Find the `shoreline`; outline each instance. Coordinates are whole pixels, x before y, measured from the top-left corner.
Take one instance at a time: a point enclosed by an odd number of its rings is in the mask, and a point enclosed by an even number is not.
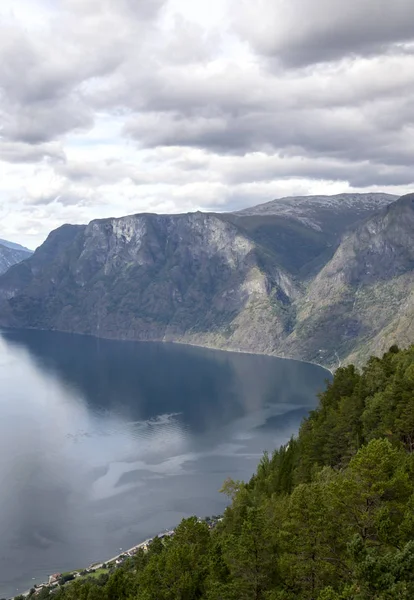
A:
[[[141,343],[172,344],[187,346],[204,349],[217,351],[238,353],[256,356],[266,356],[271,358],[275,358],[283,360],[288,360],[319,367],[329,372],[332,377],[335,371],[323,364],[291,356],[284,356],[262,351],[245,350],[237,348],[227,347],[223,347],[215,345],[197,343],[189,341],[161,339],[153,339],[149,340],[145,339],[125,338],[113,337],[88,333],[58,329],[50,329],[30,327],[23,328],[19,327],[10,327],[0,325],[0,333],[3,331],[37,331],[66,334],[87,337],[98,340],[104,340],[118,342]]]
[[[86,577],[90,574],[100,569],[105,565],[109,570],[110,566],[116,567],[116,561],[120,559],[121,557],[130,558],[141,548],[145,550],[149,543],[153,541],[156,538],[171,537],[174,533],[174,528],[157,534],[133,546],[106,560],[92,563],[87,567],[83,569],[78,569],[67,571],[66,574],[75,575],[74,579],[70,580],[64,584],[69,583],[78,577],[81,577],[81,572],[86,571],[86,574],[82,576]],[[33,587],[36,591],[34,595],[45,587],[52,589],[58,585],[48,581],[33,585]],[[20,596],[27,597],[30,595],[30,589],[15,596],[12,597],[8,600],[14,600]]]
[[[88,567],[81,569],[76,569],[67,571],[58,575],[61,577],[65,575],[73,575],[74,577],[66,581],[62,584],[59,583],[60,578],[51,582],[50,579],[53,575],[49,576],[49,580],[35,585],[30,589],[15,596],[10,597],[9,600],[14,600],[20,597],[29,597],[31,589],[35,589],[34,597],[44,588],[54,589],[60,586],[62,587],[75,580],[79,577],[85,577],[92,576],[92,574],[101,569],[107,569],[116,568],[123,564],[124,560],[131,558],[142,548],[145,552],[149,544],[156,539],[170,538],[174,535],[177,525],[172,529],[166,529],[143,541],[133,546],[106,560],[91,563]],[[214,515],[211,517],[196,517],[199,522],[207,522],[209,529],[214,528],[219,522],[223,520],[223,515]],[[118,563],[117,561],[123,559]]]
[[[256,356],[265,356],[282,360],[287,360],[320,367],[321,368],[327,371],[333,376],[334,372],[328,367],[322,364],[298,358],[286,356],[259,351],[255,351],[236,349],[230,347],[226,348],[216,346],[204,345],[182,341],[174,341],[166,340],[158,341],[154,340],[155,343],[186,345],[194,347],[225,352],[231,352]],[[113,339],[111,338],[100,338],[103,339]]]

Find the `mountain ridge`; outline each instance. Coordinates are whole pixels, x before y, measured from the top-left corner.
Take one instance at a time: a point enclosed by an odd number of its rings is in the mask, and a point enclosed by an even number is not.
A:
[[[366,359],[370,353],[381,353],[387,349],[386,345],[373,342],[384,329],[388,328],[387,343],[401,342],[401,335],[391,335],[398,327],[391,322],[401,320],[403,307],[409,314],[414,308],[414,304],[410,299],[414,285],[414,237],[412,233],[414,226],[414,194],[407,194],[363,223],[353,232],[346,236],[332,258],[313,280],[299,306],[297,327],[292,339],[288,341],[288,346],[300,346],[310,359],[320,358],[328,348],[318,349],[317,354],[312,354],[312,350],[304,350],[310,339],[318,339],[318,331],[324,330],[326,321],[330,321],[331,339],[327,345],[331,353],[348,357],[346,362],[353,361],[360,362]],[[360,338],[356,345],[355,338]]]
[[[31,251],[19,245],[12,242],[8,242],[7,240],[0,239],[0,275],[4,273],[12,266],[30,257],[32,253]]]
[[[14,242],[11,242],[7,240],[0,238],[0,245],[5,246],[11,249],[23,251],[28,253],[32,255],[33,251],[26,247]]]
[[[414,213],[410,194],[390,204],[390,197],[380,195],[376,200],[385,205],[377,212],[375,203],[366,203],[355,227],[350,227],[352,206],[344,209],[349,216],[336,226],[343,232],[341,238],[331,231],[319,231],[286,215],[267,215],[199,212],[176,215],[137,214],[118,218],[97,219],[84,226],[65,225],[51,233],[30,259],[14,266],[0,277],[0,322],[2,326],[54,329],[112,338],[180,342],[225,349],[272,354],[314,362],[330,367],[349,360],[363,361],[367,353],[383,349],[378,338],[384,330],[388,344],[403,339],[404,321],[414,315],[414,293],[414,240],[411,235]],[[313,213],[323,221],[326,207],[319,213]]]
[[[283,270],[269,265],[268,258],[231,224],[217,216],[195,213],[181,216],[142,215],[93,221],[86,227],[65,226],[51,234],[45,244],[36,251],[30,261],[9,270],[0,283],[0,295],[4,301],[0,314],[2,325],[49,328],[84,333],[129,339],[184,341],[221,347],[231,344],[234,348],[251,349],[238,334],[239,328],[253,332],[246,317],[253,304],[256,318],[260,315],[281,331],[283,314],[278,318],[277,311],[281,312],[289,297],[298,293],[297,287]],[[270,351],[271,340],[262,338],[257,343],[259,351]],[[54,255],[44,270],[44,257]],[[265,273],[259,266],[259,261],[268,265]],[[179,242],[184,235],[188,246]],[[205,313],[200,320],[201,304]],[[246,308],[247,314],[239,309]]]
[[[399,196],[377,192],[372,193],[348,193],[329,195],[287,196],[235,212],[240,216],[265,215],[284,215],[301,222],[314,229],[320,231],[332,226],[332,216],[341,216],[340,220],[336,219],[336,233],[344,233],[345,230],[372,213],[385,207],[397,200]]]

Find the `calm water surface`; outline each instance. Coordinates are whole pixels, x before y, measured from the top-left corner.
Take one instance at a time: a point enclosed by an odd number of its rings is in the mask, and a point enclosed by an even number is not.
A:
[[[226,476],[245,479],[251,476],[264,449],[276,448],[297,431],[301,420],[316,403],[316,392],[321,390],[329,373],[317,366],[269,357],[216,351],[171,344],[114,342],[56,333],[4,331],[0,333],[0,598],[14,595],[45,579],[48,574],[86,566],[96,560],[106,559],[144,539],[176,524],[185,516],[215,514],[223,511],[227,501],[218,491]]]

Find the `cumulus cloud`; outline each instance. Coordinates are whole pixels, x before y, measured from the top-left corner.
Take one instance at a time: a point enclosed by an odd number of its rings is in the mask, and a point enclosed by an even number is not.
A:
[[[351,0],[347,3],[337,0],[213,0],[197,3],[183,0],[64,0],[54,3],[45,0],[4,0],[0,9],[0,166],[3,175],[0,190],[0,215],[3,226],[2,235],[32,246],[42,241],[50,229],[66,221],[84,222],[94,218],[144,211],[173,212],[202,209],[231,210],[286,195],[372,189],[403,193],[414,183],[412,170],[414,114],[414,5],[407,0]]]
[[[35,145],[22,142],[2,141],[0,139],[0,160],[13,163],[35,163],[44,161],[57,162],[64,162],[66,159],[65,153],[61,144],[57,142],[43,143],[35,144]]]
[[[240,30],[262,54],[275,57],[290,66],[303,66],[318,62],[332,61],[348,56],[362,56],[386,52],[397,45],[413,41],[414,4],[409,0],[350,0],[346,2],[341,0],[258,0],[254,3],[249,0],[243,0],[237,3],[236,22]]]

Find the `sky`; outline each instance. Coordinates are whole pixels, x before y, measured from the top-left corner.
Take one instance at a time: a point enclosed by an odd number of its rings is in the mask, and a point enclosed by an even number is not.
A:
[[[236,210],[288,195],[381,191],[402,194],[414,188],[414,1],[406,0],[189,0],[0,0],[0,236],[35,249],[53,229],[65,223],[88,223],[91,219],[145,212],[170,213],[200,210],[217,211]]]

